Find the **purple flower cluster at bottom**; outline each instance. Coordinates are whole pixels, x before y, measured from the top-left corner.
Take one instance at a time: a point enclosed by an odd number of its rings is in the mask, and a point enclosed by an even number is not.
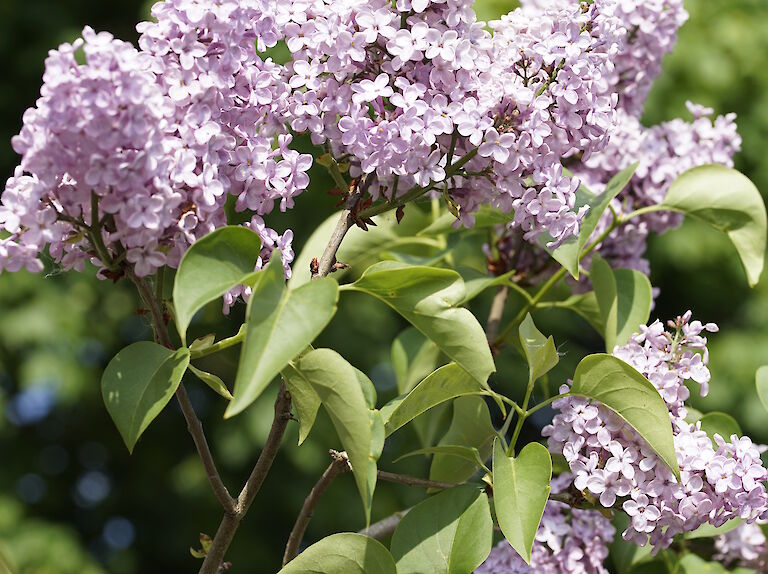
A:
[[[521,574],[534,572],[538,574],[608,574],[602,564],[608,555],[608,545],[614,537],[615,530],[610,521],[598,512],[593,510],[571,509],[564,503],[548,501],[534,542],[530,567],[505,540],[495,547],[485,562],[475,570],[475,574]],[[552,479],[552,492],[559,492],[567,488],[574,477],[569,474],[564,474]]]
[[[715,547],[716,551],[714,558],[728,566],[733,565],[744,568],[751,568],[759,572],[768,572],[768,547],[766,543],[766,535],[758,523],[740,525],[731,531],[719,536],[715,540]]]
[[[554,402],[553,407],[560,411],[542,433],[549,438],[550,451],[564,454],[573,473],[575,487],[596,497],[602,506],[622,508],[632,521],[622,536],[642,546],[650,542],[656,550],[668,546],[675,535],[694,530],[705,523],[720,526],[730,519],[738,517],[749,523],[768,516],[768,497],[764,483],[768,478],[768,473],[760,459],[761,449],[747,437],[731,436],[729,441],[715,433],[713,442],[699,424],[686,422],[687,411],[684,403],[690,394],[684,382],[692,380],[701,385],[702,394],[707,394],[709,377],[705,331],[717,331],[716,325],[691,321],[689,312],[669,323],[671,333],[658,321],[646,327],[626,345],[615,350],[614,354],[641,372],[657,389],[667,405],[673,429],[674,441],[681,478],[680,482],[644,440],[623,420],[605,406],[580,397],[567,397]],[[564,384],[560,391],[566,392],[569,386]]]

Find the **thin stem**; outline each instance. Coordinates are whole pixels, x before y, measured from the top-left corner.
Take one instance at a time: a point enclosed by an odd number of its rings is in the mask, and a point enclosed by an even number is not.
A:
[[[526,392],[522,406],[523,413],[519,414],[517,422],[507,450],[507,455],[512,456],[515,451],[515,446],[523,425],[529,415],[528,408],[529,403],[536,380],[533,376],[529,376],[528,386],[527,387]]]
[[[218,352],[230,347],[240,344],[244,339],[247,327],[241,329],[237,334],[231,337],[223,339],[209,347],[191,352],[191,359],[198,359]]]
[[[620,218],[622,224],[636,217],[660,211],[674,211],[659,205],[651,205],[635,210],[624,216]]]
[[[556,395],[545,400],[531,408],[527,410],[527,416],[529,416],[540,409],[546,406],[559,399],[569,396],[567,392],[563,394]]]
[[[233,513],[226,512],[200,570],[199,574],[217,574],[227,551],[241,522],[248,510],[265,479],[276,456],[288,423],[291,417],[291,399],[284,382],[280,386],[274,409],[275,414],[272,425],[264,447],[252,472],[236,501]]]
[[[535,309],[540,300],[566,275],[567,270],[562,266],[540,289],[524,307],[520,311],[514,319],[494,342],[494,346],[500,346],[512,333],[529,312]],[[579,255],[579,262],[593,251],[596,247],[602,243],[605,239],[614,229],[628,220],[628,218],[619,219],[614,214],[614,218],[611,224],[604,232],[599,235],[597,239],[585,248],[583,252]]]
[[[332,461],[313,488],[305,500],[291,532],[285,550],[283,560],[283,566],[297,556],[301,541],[312,517],[315,509],[321,497],[333,481],[335,477],[349,470],[349,461],[347,453],[330,450]]]
[[[500,324],[509,292],[509,287],[505,285],[499,288],[493,300],[486,326],[486,336],[488,341],[492,344],[495,340],[498,334]]]
[[[358,534],[365,535],[375,539],[381,539],[392,534],[404,517],[411,509],[404,509],[406,510],[396,512],[389,516],[371,525],[367,528],[358,531]]]
[[[219,474],[212,456],[201,422],[197,416],[186,392],[184,385],[180,384],[175,393],[181,409],[187,423],[188,430],[192,437],[206,473],[207,478],[216,497],[226,512],[234,512],[235,502],[230,495]],[[173,345],[170,339],[161,307],[155,298],[149,285],[145,279],[136,275],[129,266],[125,272],[136,287],[142,300],[149,309],[152,319],[156,342],[173,350]]]
[[[420,478],[407,475],[392,473],[384,471],[377,471],[377,478],[380,480],[411,486],[428,488],[432,488],[444,490],[457,486],[457,484],[435,481]]]
[[[333,233],[318,263],[317,269],[312,274],[312,278],[324,277],[328,275],[336,262],[336,255],[343,239],[356,220],[353,210],[356,204],[362,195],[361,190],[356,188],[348,197]]]
[[[383,202],[361,211],[358,217],[365,218],[372,217],[399,207],[409,202],[422,196],[433,189],[442,182],[436,183],[432,182],[429,186],[413,188],[399,198],[395,198],[390,202]],[[478,149],[474,148],[468,152],[460,159],[446,168],[446,172],[445,181],[455,175],[459,170],[464,165],[477,155]]]

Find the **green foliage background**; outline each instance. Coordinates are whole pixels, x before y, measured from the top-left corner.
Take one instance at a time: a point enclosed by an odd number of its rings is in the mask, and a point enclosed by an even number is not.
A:
[[[98,379],[109,358],[128,343],[149,338],[149,328],[128,285],[99,282],[91,274],[0,275],[0,548],[22,573],[189,572],[197,566],[187,550],[202,531],[212,534],[221,519],[179,412],[174,404],[153,423],[130,457],[102,404]],[[652,284],[662,290],[651,316],[666,319],[691,308],[700,320],[719,322],[722,331],[711,338],[712,394],[693,403],[704,411],[723,410],[732,414],[755,440],[768,442],[766,419],[753,391],[754,371],[768,359],[768,279],[750,291],[734,251],[724,238],[700,225],[689,224],[651,242]],[[686,99],[714,107],[718,113],[736,112],[745,146],[736,163],[764,193],[768,192],[768,69],[768,4],[763,0],[685,0],[691,16],[647,103],[645,119],[648,124],[685,115]],[[134,24],[148,15],[148,6],[142,0],[2,0],[0,8],[0,178],[9,176],[17,162],[9,142],[20,126],[22,113],[37,97],[46,51],[74,38],[85,23],[135,41]],[[275,572],[287,535],[304,498],[328,462],[327,449],[339,446],[328,418],[321,418],[306,444],[297,449],[298,425],[291,426],[278,460],[229,554],[238,571]],[[394,376],[389,357],[392,339],[406,326],[393,312],[363,295],[351,293],[318,344],[332,347],[372,378],[383,401],[396,394]],[[223,422],[224,402],[196,380],[188,380],[189,392],[202,419],[228,485],[244,482],[270,426],[274,388],[239,417]],[[565,358],[549,378],[554,386],[570,375],[581,354],[600,350],[600,341],[586,324],[561,311],[540,311],[535,318],[542,332],[553,334]],[[339,478],[323,499],[307,534],[311,542],[333,532],[364,526],[351,474]],[[335,200],[323,192],[332,186],[323,172],[313,167],[313,188],[299,198],[292,213],[272,218],[273,227],[294,229],[299,248],[317,224],[334,211]],[[382,468],[424,474],[427,463],[414,457],[393,466],[392,460],[415,446],[413,431],[396,434],[381,458]],[[423,493],[381,483],[374,499],[373,520],[418,501]],[[234,333],[242,320],[243,306],[224,318],[213,304],[191,328],[193,337],[215,331],[221,336]],[[513,352],[506,352],[497,359],[502,376],[491,382],[512,393],[521,392],[527,372]],[[209,367],[233,381],[237,350],[210,359]],[[512,0],[479,0],[480,17],[491,18],[514,7]],[[472,307],[481,320],[487,315],[490,293]],[[530,440],[536,436],[537,428],[525,429]]]

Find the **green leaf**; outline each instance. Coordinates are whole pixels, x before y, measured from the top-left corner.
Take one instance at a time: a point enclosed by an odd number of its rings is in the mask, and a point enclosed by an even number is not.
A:
[[[138,439],[147,427],[169,402],[178,387],[189,364],[190,356],[189,350],[184,348],[174,351],[152,342],[145,341],[132,344],[119,352],[108,364],[102,376],[102,394],[107,409],[119,431],[129,451],[132,452]]]
[[[499,439],[494,442],[493,453],[493,481],[494,503],[497,520],[504,536],[519,555],[529,564],[535,535],[538,529],[550,492],[550,483],[552,471],[551,457],[546,447],[538,443],[530,443],[523,448],[517,457],[508,457]]]
[[[529,367],[529,380],[534,381],[543,376],[558,364],[559,358],[553,337],[546,338],[536,327],[529,312],[519,326],[519,336],[524,354]]]
[[[280,570],[278,574],[397,574],[395,563],[389,551],[378,541],[369,537],[353,533],[339,533],[327,537],[314,544],[305,550]]]
[[[768,411],[768,365],[759,368],[756,373],[756,388],[758,396],[764,408]]]
[[[741,437],[743,433],[737,421],[731,416],[725,413],[719,412],[712,412],[704,415],[698,420],[701,424],[701,429],[704,430],[713,441],[714,445],[714,434],[718,434],[728,442],[733,434]]]
[[[729,520],[721,526],[717,527],[707,523],[704,524],[695,530],[687,533],[683,536],[687,539],[707,538],[714,537],[724,534],[733,530],[743,524],[743,520],[739,518],[734,518]]]
[[[232,400],[232,395],[226,385],[221,378],[216,375],[199,369],[190,364],[189,369],[193,374],[218,394],[228,400]]]
[[[483,328],[469,310],[459,307],[465,296],[464,284],[459,274],[451,270],[428,267],[410,266],[395,262],[381,262],[371,267],[353,284],[345,287],[369,294],[383,301],[399,313],[415,327],[438,345],[445,354],[461,366],[481,383],[485,384],[490,374],[496,370]]]
[[[467,574],[473,572],[488,556],[491,550],[493,525],[487,495],[477,487],[464,485],[453,488],[426,499],[407,513],[399,524],[392,537],[391,550],[396,562],[398,574]]]
[[[438,362],[440,351],[436,344],[413,327],[409,327],[397,336],[393,343],[391,352],[392,362],[397,381],[398,393],[406,393],[413,389],[418,382],[435,370]]]
[[[694,168],[684,173],[672,184],[660,209],[671,209],[701,220],[718,230],[727,234],[735,247],[745,268],[750,286],[756,285],[763,270],[766,247],[766,209],[759,191],[747,177],[733,169],[718,165],[707,165]]]
[[[355,367],[356,375],[367,404],[370,409],[375,409],[377,401],[377,393],[374,384],[367,375]]]
[[[647,324],[652,303],[652,288],[647,276],[638,271],[630,269],[619,269],[613,270],[605,260],[595,254],[593,257],[590,276],[600,311],[607,351],[611,352],[617,345],[624,345],[634,333],[638,332],[640,326]]]
[[[597,354],[585,357],[576,368],[570,394],[582,396],[599,402],[611,409],[631,426],[649,445],[669,467],[679,480],[679,472],[668,409],[657,389],[635,369],[623,361],[611,355]]]
[[[321,404],[321,399],[308,380],[293,365],[289,364],[284,367],[281,373],[291,396],[292,403],[296,409],[299,422],[299,432],[298,445],[301,445],[306,439],[314,424],[318,410]]]
[[[412,247],[436,253],[442,249],[442,243],[432,238],[415,236],[418,232],[428,225],[430,218],[414,206],[409,206],[399,225],[395,213],[391,212],[375,217],[376,227],[370,227],[367,232],[355,226],[351,227],[345,236],[336,256],[338,260],[348,265],[352,268],[356,268],[367,261],[374,260],[383,252]],[[330,239],[339,219],[339,213],[334,213],[316,229],[293,264],[293,273],[288,287],[294,289],[310,281],[310,266],[312,259],[321,257]],[[340,270],[334,273],[337,278],[344,274],[346,270]]]
[[[462,266],[456,269],[461,275],[465,285],[466,295],[461,303],[465,304],[479,295],[485,290],[497,286],[507,285],[512,287],[510,279],[515,272],[511,271],[499,276],[492,276],[469,267]]]
[[[484,468],[484,462],[490,457],[496,432],[493,426],[488,406],[482,397],[472,396],[465,396],[455,400],[453,406],[453,416],[450,427],[439,443],[438,448],[445,446],[458,444],[471,448],[478,453],[478,458],[474,460],[464,460],[441,453],[435,455],[431,463],[429,478],[434,481],[460,484],[469,479],[476,473],[478,468]]]
[[[328,324],[335,313],[338,299],[338,284],[331,278],[317,279],[295,290],[287,290],[284,279],[281,257],[273,255],[269,263],[260,273],[259,279],[253,287],[247,310],[247,328],[240,355],[239,364],[234,386],[234,397],[225,413],[225,417],[232,417],[247,408],[263,391],[288,363],[306,349]]]
[[[343,447],[347,452],[357,486],[363,502],[366,520],[370,519],[370,509],[376,482],[376,461],[380,455],[384,437],[383,423],[378,411],[371,411],[358,378],[358,371],[335,351],[328,349],[318,349],[310,352],[299,360],[297,369],[315,390],[332,421]]]
[[[403,426],[422,413],[441,403],[463,395],[479,394],[487,391],[478,382],[456,363],[450,363],[434,371],[413,389],[406,397],[402,398],[390,412],[386,409],[382,409],[382,416],[384,417],[387,436]]]
[[[676,569],[676,574],[726,574],[727,570],[720,564],[715,562],[708,562],[701,558],[696,554],[688,553],[681,558]]]
[[[247,283],[253,279],[255,265],[261,251],[261,239],[255,231],[239,226],[228,226],[216,230],[196,241],[183,256],[175,276],[173,296],[177,328],[182,340],[185,340],[187,328],[194,314],[206,304],[220,297],[235,286]]]
[[[443,445],[441,446],[428,447],[409,452],[397,458],[392,462],[396,463],[406,458],[421,455],[426,455],[443,454],[450,457],[456,457],[471,463],[479,468],[485,468],[485,463],[480,454],[477,448],[459,445]]]
[[[604,336],[604,327],[602,318],[596,296],[593,290],[586,293],[573,295],[564,301],[555,303],[555,307],[571,310],[583,318],[602,336]]]
[[[540,243],[574,278],[579,279],[579,263],[580,257],[603,215],[610,203],[627,185],[633,176],[639,164],[635,163],[620,172],[610,180],[602,194],[596,195],[582,186],[577,191],[575,211],[585,205],[589,205],[589,210],[581,223],[578,235],[570,238],[553,251],[545,246],[552,238],[547,234],[541,238]]]

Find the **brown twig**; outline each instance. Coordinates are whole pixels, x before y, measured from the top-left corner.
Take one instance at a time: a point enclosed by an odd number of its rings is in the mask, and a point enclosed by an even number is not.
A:
[[[332,461],[306,498],[290,534],[285,550],[283,560],[283,566],[297,556],[301,541],[313,515],[315,509],[321,497],[336,477],[350,469],[348,455],[344,452],[330,450]]]
[[[264,447],[252,472],[237,499],[233,512],[226,512],[215,535],[211,546],[200,570],[200,574],[216,574],[240,524],[264,481],[276,456],[288,423],[291,418],[291,399],[284,382],[280,386],[274,409],[275,414],[272,425]]]
[[[226,512],[234,512],[235,502],[229,493],[221,478],[214,461],[200,420],[197,416],[187,394],[184,385],[180,384],[176,392],[176,396],[186,421],[188,430],[192,437],[206,473],[207,478],[216,497]],[[152,318],[155,338],[158,343],[173,350],[173,345],[170,339],[164,317],[163,311],[154,295],[153,291],[145,279],[136,275],[128,266],[125,273],[135,285],[142,300],[149,310]]]
[[[403,518],[410,510],[409,508],[405,510],[396,512],[389,516],[371,525],[366,529],[359,530],[357,534],[362,534],[377,539],[381,539],[392,534],[395,530]]]
[[[377,478],[384,481],[402,484],[404,485],[445,490],[455,487],[457,484],[429,480],[407,475],[397,474],[384,471],[377,471]]]
[[[318,262],[317,268],[312,270],[312,279],[327,276],[333,268],[336,262],[336,255],[343,239],[350,228],[355,224],[356,218],[354,211],[355,207],[362,195],[362,190],[355,186],[344,203],[344,208],[330,239],[323,253]]]

